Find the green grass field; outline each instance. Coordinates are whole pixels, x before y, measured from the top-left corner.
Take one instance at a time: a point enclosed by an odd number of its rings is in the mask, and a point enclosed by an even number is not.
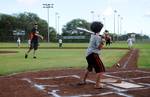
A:
[[[87,65],[85,57],[85,49],[39,49],[37,53],[37,59],[33,59],[32,57],[32,53],[30,53],[28,59],[26,59],[24,58],[24,54],[26,50],[27,49],[10,49],[14,51],[19,51],[19,53],[11,54],[1,54],[0,57],[0,74],[8,74],[16,72],[30,71],[33,70],[51,69],[53,68],[57,69],[64,68],[85,68]],[[110,67],[111,66],[122,56],[128,51],[124,50],[103,50],[102,54],[101,52],[102,59],[106,67]],[[7,50],[11,50],[9,49],[4,49]],[[110,54],[111,52],[111,56]]]
[[[19,53],[11,54],[0,54],[0,74],[3,75],[9,74],[17,72],[21,72],[35,70],[51,69],[72,68],[85,68],[87,65],[86,61],[85,56],[86,49],[39,49],[37,53],[37,59],[33,59],[32,56],[32,51],[30,54],[28,59],[25,59],[24,57],[24,53],[28,50],[26,49],[18,49],[20,48],[12,49],[2,49],[2,47],[16,47],[16,43],[0,43],[0,50],[10,50],[19,51]],[[128,50],[106,50],[104,49],[101,53],[101,57],[106,67],[110,67],[120,59],[127,51]],[[136,43],[135,45],[134,43],[134,48],[139,48],[140,50],[140,56],[138,62],[138,66],[141,68],[150,68],[150,59],[149,61],[150,53],[150,47],[149,43]],[[62,46],[65,47],[85,47],[85,48],[89,45],[86,43],[66,43]],[[117,42],[113,44],[112,43],[111,47],[119,47],[126,48],[127,46],[128,45],[124,42]],[[42,43],[41,42],[40,47],[58,47],[58,44],[54,43]],[[23,43],[25,44],[20,45],[23,47],[27,47],[27,44]]]

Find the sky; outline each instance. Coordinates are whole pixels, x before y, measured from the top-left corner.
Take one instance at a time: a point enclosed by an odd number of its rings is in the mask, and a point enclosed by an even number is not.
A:
[[[150,36],[150,0],[1,0],[0,3],[0,13],[12,15],[21,13],[26,12],[31,12],[36,14],[41,18],[47,21],[48,21],[48,12],[46,8],[45,7],[44,9],[42,4],[48,3],[46,4],[54,4],[53,8],[49,8],[49,25],[57,29],[58,29],[59,33],[61,33],[61,29],[65,24],[69,22],[73,19],[77,19],[78,18],[83,19],[89,22],[96,21],[100,21],[105,25],[103,30],[106,29],[113,33],[114,33],[114,22],[115,24],[115,33],[120,34],[132,33],[133,32],[144,35],[145,34],[149,36]],[[118,12],[114,13],[114,11],[115,10]],[[115,23],[114,20],[114,15],[115,17]],[[58,13],[57,15],[55,14]]]

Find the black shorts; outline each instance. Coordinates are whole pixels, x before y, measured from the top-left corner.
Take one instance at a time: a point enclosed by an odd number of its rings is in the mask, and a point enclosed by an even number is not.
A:
[[[105,72],[105,68],[98,54],[94,53],[91,54],[86,57],[86,58],[88,65],[87,69],[90,73],[93,69],[94,68],[96,73]]]
[[[37,50],[38,48],[38,44],[39,46],[38,42],[31,42],[30,46],[30,50],[31,49]]]
[[[106,41],[106,46],[109,45],[110,45],[111,41],[109,40]]]

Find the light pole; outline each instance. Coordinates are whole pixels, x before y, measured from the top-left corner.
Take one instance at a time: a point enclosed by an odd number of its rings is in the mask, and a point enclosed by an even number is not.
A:
[[[118,41],[119,34],[120,32],[119,33],[120,29],[120,15],[118,13],[118,30],[117,41]]]
[[[114,36],[113,40],[115,41],[115,16],[117,12],[118,11],[114,10]]]
[[[50,39],[49,38],[49,32],[50,34],[49,29],[49,8],[53,8],[53,5],[55,4],[51,4],[45,3],[44,5],[43,3],[43,8],[47,8],[47,10],[48,16],[47,14],[48,20],[48,26],[47,30],[48,28],[48,32],[47,39],[49,40],[47,40],[49,44]]]
[[[120,20],[120,35],[122,32],[122,23],[123,17],[121,17]]]
[[[58,23],[57,16],[58,18],[58,13],[56,11],[55,16],[55,26],[56,32],[58,35],[57,26],[58,28]]]
[[[58,14],[58,32],[60,35],[59,24],[60,16]]]
[[[92,17],[91,23],[92,22],[94,21],[94,11],[91,11]]]

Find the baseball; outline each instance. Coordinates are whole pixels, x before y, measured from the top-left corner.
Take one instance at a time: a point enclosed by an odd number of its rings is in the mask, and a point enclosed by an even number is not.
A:
[[[118,62],[117,65],[118,69],[120,66],[120,64]]]

